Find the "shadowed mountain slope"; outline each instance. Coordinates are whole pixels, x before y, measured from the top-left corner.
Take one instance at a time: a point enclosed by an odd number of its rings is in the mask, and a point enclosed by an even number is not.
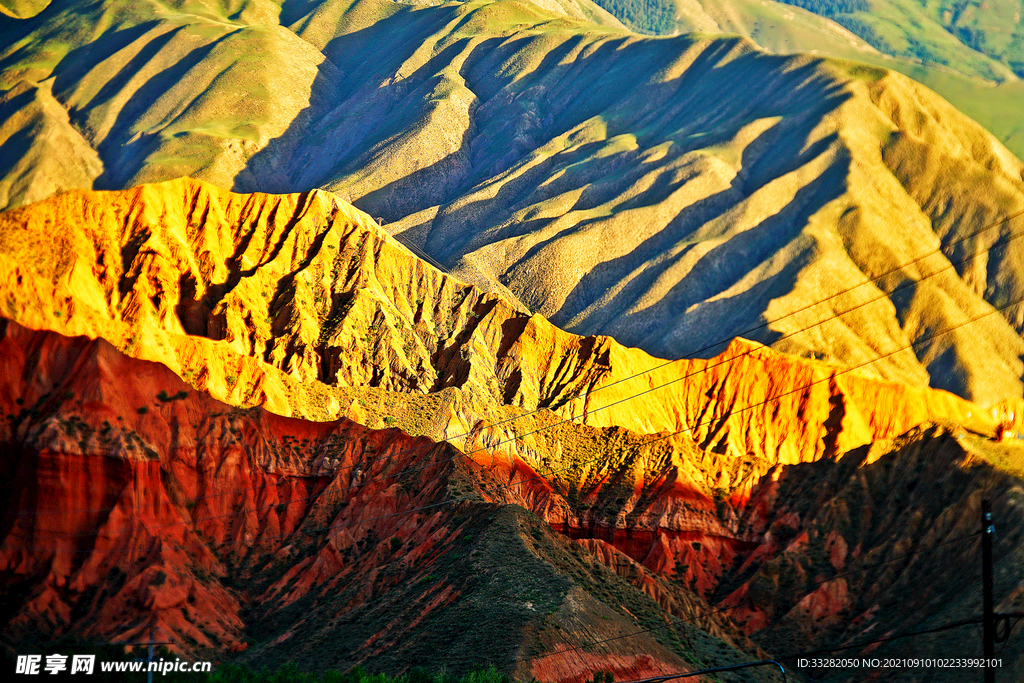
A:
[[[1024,81],[1020,80],[1024,40],[1024,24],[1019,3],[1013,0],[979,3],[926,3],[892,0],[600,0],[634,29],[638,15],[643,18],[641,32],[666,35],[692,32],[736,34],[750,39],[761,47],[776,54],[806,53],[856,61],[897,71],[929,87],[986,128],[1019,157],[1024,157],[1024,123],[1019,114],[1024,105]],[[655,5],[653,13],[645,7]]]
[[[951,420],[991,434],[1002,416],[945,392],[872,379],[869,365],[854,373],[840,366],[779,354],[740,340],[710,360],[664,361],[603,336],[579,337],[419,261],[363,213],[322,190],[296,195],[234,194],[197,181],[177,180],[116,192],[70,192],[0,215],[0,278],[5,316],[29,327],[105,339],[130,356],[162,362],[195,386],[224,401],[262,405],[281,414],[332,420],[349,410],[348,391],[366,387],[417,394],[455,390],[480,406],[507,405],[523,410],[547,408],[596,427],[618,426],[649,434],[690,430],[697,442],[733,456],[757,455],[759,476],[780,461],[801,462],[894,436],[931,419]],[[767,402],[778,404],[768,419],[751,409]]]
[[[930,427],[832,459],[784,467],[759,483],[749,501],[716,501],[679,477],[699,451],[679,440],[621,460],[621,450],[640,445],[620,429],[595,435],[608,446],[605,475],[541,477],[516,457],[464,456],[451,447],[393,429],[373,431],[346,419],[314,423],[221,404],[194,390],[161,365],[124,357],[106,342],[33,331],[6,320],[0,322],[0,438],[3,514],[0,529],[0,637],[9,646],[53,635],[120,641],[142,640],[152,628],[180,654],[219,659],[230,651],[256,666],[288,661],[316,671],[362,664],[386,672],[423,664],[461,672],[485,660],[522,677],[578,683],[596,668],[632,678],[765,656],[725,617],[726,613],[773,654],[869,637],[883,629],[917,630],[977,614],[977,598],[963,588],[972,575],[948,568],[975,566],[978,494],[995,498],[998,528],[996,593],[1002,610],[1020,609],[1024,593],[1019,574],[1021,481],[989,466],[995,455],[1024,472],[1022,447]],[[953,646],[970,655],[960,631],[873,649],[870,656],[933,656]],[[1020,670],[1022,647],[1013,639],[1001,652],[1004,673]],[[564,433],[558,466],[582,455]],[[615,516],[637,525],[625,534],[605,526]],[[776,680],[768,671],[749,673],[736,680]],[[567,523],[551,513],[570,509],[580,520]],[[660,520],[652,540],[641,531],[651,520]],[[835,670],[828,681],[864,680]],[[940,671],[937,680],[958,680],[956,671]]]

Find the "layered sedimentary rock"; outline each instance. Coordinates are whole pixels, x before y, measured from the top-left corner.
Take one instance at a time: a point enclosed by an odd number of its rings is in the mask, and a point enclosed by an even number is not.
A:
[[[5,532],[0,559],[11,620],[4,625],[5,637],[25,636],[41,630],[102,639],[113,631],[123,640],[139,640],[153,627],[183,646],[213,650],[242,648],[241,592],[219,584],[232,564],[289,546],[287,539],[306,547],[326,536],[339,551],[371,529],[397,532],[408,520],[364,522],[431,499],[445,482],[427,467],[423,471],[425,486],[405,498],[378,495],[394,483],[385,479],[360,488],[358,480],[445,456],[452,449],[394,431],[373,432],[347,420],[316,423],[230,407],[197,392],[161,365],[125,358],[106,342],[35,332],[5,320],[1,340],[4,382],[0,394],[3,405]],[[329,562],[330,550],[319,561]]]
[[[688,432],[702,445],[738,457],[752,454],[769,462],[809,460],[901,433],[927,419],[950,419],[982,430],[995,428],[994,415],[946,392],[913,388],[868,377],[855,369],[780,355],[739,340],[714,359],[667,362],[604,337],[581,337],[560,331],[538,315],[530,315],[499,296],[481,291],[427,266],[378,228],[372,219],[332,195],[319,191],[297,195],[236,195],[197,181],[180,180],[111,193],[72,192],[0,216],[0,255],[7,316],[29,326],[105,338],[130,355],[161,362],[221,400],[258,403],[280,413],[335,418],[342,407],[322,393],[323,386],[371,386],[400,392],[431,393],[451,387],[478,395],[482,403],[505,404],[528,410],[544,407],[595,426],[621,426],[641,433]]]
[[[684,479],[714,456],[682,442],[642,447],[643,438],[622,430],[579,427],[576,440],[560,433],[565,450],[539,473],[520,458],[482,450],[469,454],[394,430],[373,431],[347,420],[319,424],[221,404],[195,391],[162,366],[124,357],[103,340],[71,339],[5,322],[0,347],[2,362],[4,536],[0,544],[0,571],[8,614],[2,633],[10,643],[43,633],[136,641],[154,630],[185,654],[241,651],[254,662],[291,660],[317,667],[370,663],[391,668],[440,654],[451,667],[498,657],[491,636],[508,645],[501,667],[552,680],[580,681],[580,672],[604,667],[622,676],[650,676],[703,662],[719,648],[706,632],[755,654],[754,646],[722,618],[728,615],[770,652],[789,651],[794,643],[809,647],[971,615],[974,606],[953,566],[970,566],[977,551],[976,521],[980,496],[994,497],[1000,527],[997,572],[1001,609],[1014,609],[1023,593],[1016,574],[1021,483],[991,466],[993,447],[1020,465],[1021,447],[934,428],[816,462],[782,466],[755,486],[749,500],[717,500],[701,485]],[[600,439],[608,451],[599,463],[578,467],[584,437]],[[546,532],[522,507],[534,510],[580,546]],[[638,634],[595,651],[583,643]],[[327,658],[315,643],[327,636],[338,643]],[[641,457],[621,457],[631,444]]]
[[[256,646],[249,660],[263,664],[288,659],[309,667],[444,665],[461,671],[487,659],[510,671],[544,673],[548,680],[581,681],[580,667],[602,666],[624,676],[668,673],[719,640],[678,623],[687,645],[641,634],[599,652],[580,651],[579,641],[596,633],[622,634],[662,619],[659,606],[671,589],[635,591],[568,540],[557,537],[520,507],[494,504],[493,481],[453,447],[392,429],[373,431],[351,421],[313,422],[224,405],[186,385],[163,365],[127,358],[104,341],[33,331],[5,319],[0,330],[0,388],[3,530],[0,540],[0,592],[5,606],[2,638],[15,646],[46,636],[134,643],[154,634],[180,654],[221,658]],[[753,647],[719,617],[700,624],[732,646]],[[678,598],[670,614],[690,618],[706,607],[699,599]],[[336,646],[326,653],[315,643],[328,636]],[[527,655],[537,649],[563,654],[540,658]]]

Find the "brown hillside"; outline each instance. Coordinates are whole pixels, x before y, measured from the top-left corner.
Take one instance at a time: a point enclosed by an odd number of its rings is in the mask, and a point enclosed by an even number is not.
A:
[[[103,340],[70,339],[5,322],[0,342],[4,520],[0,551],[0,587],[8,610],[1,636],[9,643],[46,634],[120,640],[142,639],[152,626],[186,654],[217,657],[248,647],[241,659],[258,663],[294,661],[316,669],[365,663],[390,670],[437,660],[457,669],[485,659],[528,677],[579,683],[588,671],[606,667],[622,677],[641,677],[753,654],[730,653],[730,644],[754,648],[715,612],[723,609],[771,653],[813,647],[972,614],[976,608],[952,566],[971,566],[978,550],[971,540],[981,494],[996,498],[1000,532],[997,591],[1006,610],[1023,594],[1019,576],[1019,480],[994,470],[986,440],[929,429],[817,462],[781,466],[755,486],[749,498],[715,499],[688,476],[727,459],[682,440],[640,439],[621,429],[561,431],[542,479],[528,462],[493,451],[464,456],[453,448],[392,430],[372,431],[348,420],[315,423],[222,405],[187,386],[164,367],[124,357]],[[656,629],[597,649],[578,649],[581,642]],[[587,433],[605,449],[600,462],[585,463]],[[579,545],[553,535],[518,506],[533,510]],[[925,656],[959,643],[951,636],[918,650]],[[1020,666],[1020,646],[1004,651],[1008,669]],[[1020,469],[1020,445],[1001,455]],[[326,637],[335,644],[330,654],[315,644]],[[665,640],[667,622],[679,640]]]
[[[486,502],[494,478],[449,446],[394,430],[369,430],[349,420],[316,423],[223,405],[186,385],[164,366],[125,357],[104,341],[37,332],[5,320],[0,327],[0,438],[3,514],[0,530],[0,594],[4,608],[0,636],[9,647],[41,637],[68,635],[88,640],[139,641],[153,632],[180,654],[218,659],[250,649],[241,659],[258,662],[297,661],[305,668],[346,668],[361,663],[393,670],[417,664],[462,671],[481,661],[546,680],[580,682],[591,668],[604,668],[626,678],[678,671],[714,651],[744,656],[733,647],[754,647],[720,617],[701,619],[700,630],[681,621],[708,609],[706,602],[674,589],[636,565],[621,578],[519,507]],[[685,641],[641,634],[596,652],[577,649],[581,639],[622,634],[667,621]],[[315,644],[326,636],[335,644],[327,653]],[[528,656],[536,651],[567,653],[553,658]]]

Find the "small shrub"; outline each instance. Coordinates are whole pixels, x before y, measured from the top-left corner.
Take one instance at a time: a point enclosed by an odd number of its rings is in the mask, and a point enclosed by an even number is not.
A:
[[[158,400],[164,403],[187,398],[188,392],[184,390],[180,391],[173,395],[168,395],[165,390],[161,390],[157,395]]]

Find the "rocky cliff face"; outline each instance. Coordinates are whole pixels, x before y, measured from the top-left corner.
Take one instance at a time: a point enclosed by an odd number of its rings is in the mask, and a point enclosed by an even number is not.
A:
[[[880,381],[834,365],[788,357],[739,341],[714,359],[666,362],[606,338],[565,334],[539,316],[527,314],[495,294],[484,293],[426,265],[381,231],[369,217],[329,194],[318,191],[300,195],[236,195],[196,181],[178,180],[116,193],[68,193],[26,208],[0,214],[0,264],[5,284],[7,315],[28,326],[104,338],[131,356],[161,362],[221,400],[262,404],[277,412],[323,419],[337,417],[341,407],[323,387],[371,387],[409,393],[434,393],[450,387],[477,396],[481,404],[509,405],[529,411],[544,407],[594,426],[621,426],[640,433],[690,431],[701,446],[737,457],[752,455],[771,464],[809,460],[899,434],[928,419],[949,419],[981,430],[994,429],[993,415],[949,394]]]
[[[123,640],[141,640],[153,626],[186,649],[233,650],[243,648],[241,610],[246,592],[222,585],[235,563],[267,562],[275,552],[288,559],[297,546],[314,551],[328,539],[339,553],[364,535],[368,529],[397,531],[407,520],[365,522],[432,499],[444,487],[446,467],[422,471],[426,488],[381,498],[380,491],[398,492],[392,479],[359,486],[360,477],[374,478],[395,465],[393,454],[400,453],[404,466],[443,458],[452,449],[394,431],[373,432],[349,421],[312,423],[224,405],[192,389],[162,365],[127,359],[104,341],[34,332],[5,320],[2,339],[5,531],[0,559],[8,608],[5,636],[17,638],[40,630],[99,638],[115,634]]]
[[[1022,490],[1019,481],[996,468],[987,443],[967,434],[953,434],[936,427],[912,431],[897,440],[850,452],[837,462],[825,461],[781,470],[776,478],[764,480],[741,514],[741,535],[758,539],[758,546],[731,578],[716,588],[724,604],[736,606],[733,615],[746,631],[759,633],[759,642],[775,652],[791,648],[793,643],[808,643],[819,648],[835,642],[856,642],[889,633],[918,630],[921,624],[941,625],[980,614],[980,500],[994,500],[1001,527],[996,554],[1002,567],[996,570],[1000,610],[1013,611],[1020,602],[1021,578],[1011,565],[1019,561],[1021,538],[1017,519]],[[980,641],[967,631],[934,635],[931,644],[980,651]],[[917,643],[882,646],[887,652],[925,651],[927,647]],[[1011,446],[1017,460],[1024,452],[1019,444]]]
[[[161,365],[126,358],[105,342],[32,331],[6,321],[0,343],[4,504],[0,575],[6,608],[3,638],[11,644],[43,633],[137,641],[153,629],[186,654],[239,652],[257,664],[291,659],[316,668],[366,663],[390,669],[439,657],[450,666],[469,666],[483,656],[505,668],[547,680],[581,681],[581,673],[603,667],[629,678],[758,654],[727,616],[770,653],[807,648],[973,615],[977,607],[949,565],[975,565],[977,505],[982,495],[996,499],[1001,529],[996,577],[1003,610],[1015,609],[1024,591],[1013,567],[1018,567],[1020,482],[989,465],[996,447],[1015,462],[1021,447],[931,428],[816,462],[780,466],[756,485],[747,500],[716,498],[688,477],[715,456],[683,441],[647,443],[623,430],[576,427],[577,435],[559,433],[563,467],[539,473],[520,458],[480,450],[467,457],[449,446],[390,429],[373,431],[348,420],[320,424],[222,404],[192,389]],[[575,484],[571,476],[587,435],[604,443],[606,456]],[[338,645],[330,656],[314,644],[324,637]],[[1006,661],[1018,661],[1020,648],[1010,647]],[[583,643],[612,638],[597,650]],[[957,647],[957,633],[939,641]]]
[[[261,664],[288,658],[309,666],[343,667],[366,661],[389,668],[436,663],[464,670],[485,657],[509,670],[545,675],[547,680],[582,680],[579,668],[606,667],[623,676],[665,673],[680,667],[716,638],[680,622],[676,627],[689,644],[639,636],[597,653],[579,651],[579,640],[597,633],[620,633],[661,618],[659,602],[673,601],[671,614],[682,620],[707,608],[701,600],[677,597],[638,567],[622,580],[518,507],[491,503],[495,478],[451,447],[393,429],[372,431],[351,421],[312,422],[228,406],[197,392],[161,365],[124,357],[106,342],[33,331],[4,320],[0,336],[3,472],[3,533],[0,542],[0,589],[5,607],[1,635],[9,645],[46,635],[125,641],[145,640],[151,631],[185,654],[220,657],[256,646],[247,657]],[[703,621],[704,629],[725,638],[726,648],[753,646],[721,618]],[[328,636],[338,646],[326,655],[314,642]],[[547,651],[565,651],[551,661]]]

